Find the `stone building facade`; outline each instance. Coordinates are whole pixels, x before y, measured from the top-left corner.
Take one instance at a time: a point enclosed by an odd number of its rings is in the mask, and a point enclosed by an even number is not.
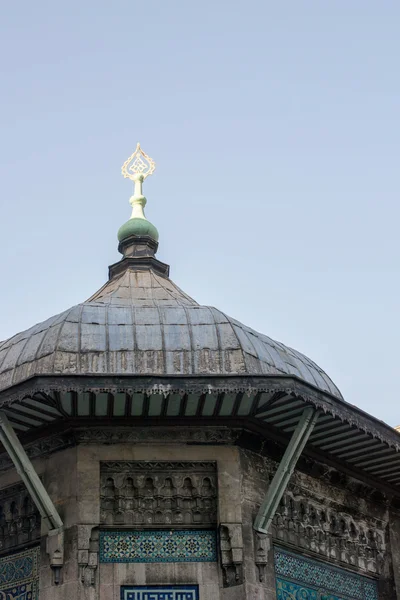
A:
[[[322,370],[307,357],[239,323],[215,308],[200,306],[169,279],[169,267],[156,259],[159,232],[144,218],[141,174],[134,171],[133,217],[121,228],[119,238],[121,261],[109,268],[109,281],[87,301],[0,344],[0,566],[0,600],[395,600],[400,597],[400,434],[345,401],[336,386]],[[138,148],[133,156],[151,165],[151,160]]]

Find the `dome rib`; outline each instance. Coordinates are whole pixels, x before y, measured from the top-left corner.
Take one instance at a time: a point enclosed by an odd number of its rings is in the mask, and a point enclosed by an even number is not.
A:
[[[161,342],[163,350],[164,350],[161,355],[162,356],[163,364],[163,368],[164,372],[167,372],[167,367],[166,346],[165,337],[164,324],[161,313],[159,305],[155,303],[158,313],[160,326]],[[152,295],[153,293],[153,281],[151,278],[151,285]],[[153,296],[153,300],[154,302],[154,298]]]

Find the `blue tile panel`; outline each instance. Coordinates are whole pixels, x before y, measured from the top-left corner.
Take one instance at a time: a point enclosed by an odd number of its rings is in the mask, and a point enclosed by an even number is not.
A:
[[[330,565],[301,556],[279,548],[275,548],[274,552],[277,589],[277,600],[378,600],[377,583],[373,580]]]
[[[15,554],[6,557],[0,558],[0,600],[11,600],[39,600],[39,546],[32,549]]]
[[[210,562],[217,561],[216,532],[212,530],[146,530],[142,531],[100,531],[100,562],[107,563],[139,563],[162,562]]]
[[[145,586],[123,587],[121,590],[121,600],[198,600],[198,585],[186,585],[184,586]]]

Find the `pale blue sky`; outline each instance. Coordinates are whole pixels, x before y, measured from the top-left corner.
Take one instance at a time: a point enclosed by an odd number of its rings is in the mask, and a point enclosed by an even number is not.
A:
[[[400,423],[397,383],[399,372],[399,171],[400,137],[399,104],[400,4],[383,0],[288,1],[187,0],[30,2],[1,2],[0,15],[1,94],[0,99],[1,263],[0,340],[88,298],[107,278],[107,266],[118,259],[116,231],[129,216],[130,183],[120,176],[120,167],[138,141],[157,162],[156,174],[146,182],[147,216],[160,230],[159,258],[170,264],[172,279],[199,302],[215,306],[248,325],[307,354],[329,373],[347,400],[393,425]]]

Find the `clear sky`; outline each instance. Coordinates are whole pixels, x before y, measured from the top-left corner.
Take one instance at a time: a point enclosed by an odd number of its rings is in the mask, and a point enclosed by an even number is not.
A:
[[[1,267],[0,340],[88,298],[107,278],[107,266],[118,259],[116,232],[130,214],[131,183],[120,176],[120,167],[139,141],[157,163],[155,175],[146,181],[147,216],[160,230],[159,258],[170,264],[172,279],[201,304],[213,305],[250,326],[305,353],[322,366],[341,389],[345,399],[393,425],[400,424],[398,393],[400,320],[399,315],[399,176],[400,134],[399,105],[400,3],[386,0],[294,0],[290,1],[184,0],[25,1],[0,3],[0,172],[1,194],[0,247]]]

